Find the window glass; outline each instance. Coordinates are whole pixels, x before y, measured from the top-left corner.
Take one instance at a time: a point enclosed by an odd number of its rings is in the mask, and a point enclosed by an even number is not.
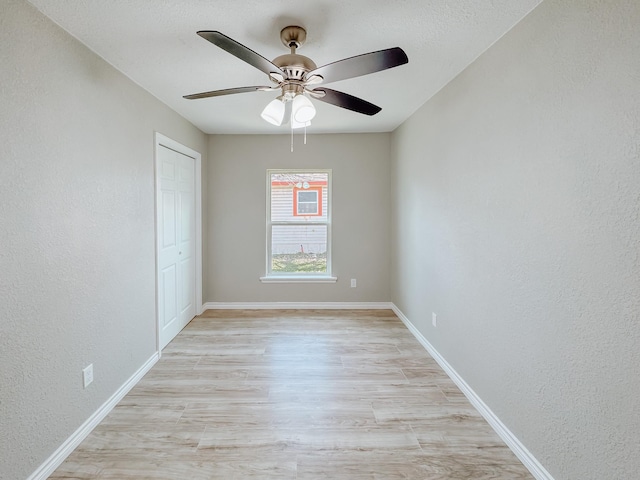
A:
[[[330,180],[330,170],[318,171],[297,170],[293,171],[272,170],[268,172],[268,189],[267,242],[268,246],[267,257],[267,275],[330,275]]]

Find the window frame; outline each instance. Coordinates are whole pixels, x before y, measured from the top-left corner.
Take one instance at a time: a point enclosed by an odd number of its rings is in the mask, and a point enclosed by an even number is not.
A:
[[[335,283],[338,278],[332,275],[333,270],[332,261],[332,169],[266,169],[266,227],[265,276],[259,278],[264,283],[300,283],[304,282],[317,283]],[[272,227],[277,225],[296,226],[315,225],[326,225],[327,231],[327,271],[310,273],[306,272],[272,272]],[[320,173],[327,174],[327,209],[323,213],[322,200],[322,187],[319,188],[318,208],[320,214],[304,215],[295,215],[297,210],[292,211],[294,217],[305,218],[307,220],[291,221],[271,221],[271,175],[276,174],[285,174]],[[295,190],[297,187],[293,186],[292,191],[293,196],[292,203],[295,202],[296,196]],[[326,220],[320,220],[326,212]]]

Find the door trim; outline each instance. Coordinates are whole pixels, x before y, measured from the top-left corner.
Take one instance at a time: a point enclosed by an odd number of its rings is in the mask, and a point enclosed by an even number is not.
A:
[[[159,237],[159,198],[160,190],[159,186],[158,151],[160,146],[168,148],[195,160],[195,242],[196,306],[196,316],[203,311],[202,290],[202,172],[201,154],[158,132],[155,132],[154,147],[154,177],[155,199],[154,205],[155,209],[155,268],[156,272],[155,285],[156,347],[159,356],[161,355],[160,338],[159,279],[159,249],[158,245]]]

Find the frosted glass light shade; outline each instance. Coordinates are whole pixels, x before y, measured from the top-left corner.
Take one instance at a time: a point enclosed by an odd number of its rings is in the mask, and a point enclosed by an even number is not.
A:
[[[284,117],[285,111],[285,106],[283,102],[279,99],[274,99],[269,103],[261,113],[261,117],[268,122],[274,125],[279,126],[281,125]]]
[[[310,126],[311,124],[311,122],[310,121],[306,122],[299,122],[294,119],[292,115],[291,122],[291,127],[292,129],[296,129]]]
[[[292,108],[292,118],[295,122],[303,124],[309,122],[313,119],[316,114],[316,110],[312,103],[308,98],[301,94],[299,94],[293,99]],[[292,128],[296,128],[295,126]]]

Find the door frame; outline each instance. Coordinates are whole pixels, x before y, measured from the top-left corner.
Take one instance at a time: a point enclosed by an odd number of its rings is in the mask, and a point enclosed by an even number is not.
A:
[[[154,145],[154,177],[155,199],[154,205],[155,211],[155,268],[156,272],[155,279],[156,352],[161,356],[160,341],[160,308],[159,303],[160,299],[159,290],[160,283],[159,254],[159,229],[160,221],[159,217],[160,211],[160,184],[158,160],[158,151],[161,146],[167,148],[194,159],[195,163],[195,183],[194,187],[195,203],[195,260],[196,316],[203,312],[202,291],[202,204],[202,165],[200,153],[158,132],[155,132]]]

